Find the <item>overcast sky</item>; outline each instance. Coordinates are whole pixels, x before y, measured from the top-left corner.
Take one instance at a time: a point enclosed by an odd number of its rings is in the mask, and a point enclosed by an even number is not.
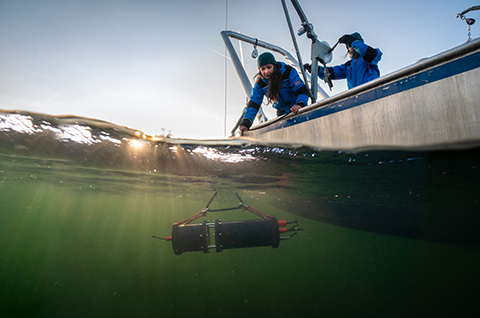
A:
[[[224,138],[235,124],[245,104],[245,95],[231,62],[225,63],[225,48],[219,33],[226,28],[282,47],[293,52],[293,46],[280,0],[32,0],[0,0],[0,109],[32,111],[54,115],[72,115],[99,119],[141,130],[149,134],[161,134],[170,131],[175,138]],[[472,6],[479,4],[477,0],[399,1],[372,0],[362,1],[336,1],[298,0],[320,39],[333,46],[341,35],[358,31],[368,44],[381,49],[384,54],[379,66],[384,75],[461,44],[467,40],[467,23],[456,18],[456,14]],[[248,77],[252,78],[256,72],[256,61],[250,57],[253,46],[242,44]],[[310,58],[310,40],[304,36],[297,38],[304,62]],[[335,50],[331,66],[346,62],[344,45]],[[287,1],[295,31],[300,28],[300,21],[289,1]],[[335,81],[333,95],[347,89],[345,81]],[[472,26],[472,37],[480,37],[480,22]],[[269,105],[265,110],[269,118],[276,116]],[[479,20],[480,10],[466,15]]]

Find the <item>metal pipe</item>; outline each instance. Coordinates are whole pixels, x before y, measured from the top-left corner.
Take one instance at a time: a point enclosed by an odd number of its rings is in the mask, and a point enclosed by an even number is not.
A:
[[[229,36],[236,38],[240,40],[239,38],[234,36],[235,32],[229,31],[221,31],[221,35],[228,51],[230,55],[232,62],[239,77],[245,92],[247,99],[250,95],[252,90],[252,86],[245,71],[235,50],[230,40],[229,41]]]
[[[221,34],[227,49],[228,50],[234,66],[239,77],[245,92],[248,99],[252,91],[252,86],[250,82],[243,66],[229,38],[230,36],[235,38],[236,37],[231,35],[236,33],[235,32],[229,31],[222,31]],[[269,120],[264,113],[261,107],[260,107],[257,113],[257,118],[260,124]],[[239,127],[240,120],[239,120],[235,129]],[[244,41],[243,39],[238,38],[236,39]]]
[[[282,3],[286,18],[287,22],[295,49],[299,63],[299,65],[305,84],[307,87],[312,103],[316,103],[316,96],[310,88],[308,82],[307,77],[303,64],[300,52],[298,46],[298,44],[295,37],[292,25],[288,11],[285,1],[286,0],[282,0]]]
[[[298,13],[300,20],[301,18],[302,23],[308,24],[308,21],[305,14],[302,9],[297,0],[291,0],[292,4],[297,12],[297,15]]]
[[[462,16],[467,13],[471,11],[480,10],[480,5],[476,5],[478,6],[473,6],[469,8],[458,14],[457,13],[457,17]]]
[[[237,32],[224,30],[226,31],[221,31],[221,35],[227,47],[227,51],[229,48],[234,51],[235,50],[229,38],[233,38],[253,45],[256,45],[283,55],[289,62],[297,67],[300,67],[297,61],[289,52],[278,46],[241,34]],[[238,59],[238,67],[243,69],[243,68],[235,51],[234,57]],[[233,62],[235,67],[237,67],[237,63]],[[248,96],[252,92],[248,91]]]

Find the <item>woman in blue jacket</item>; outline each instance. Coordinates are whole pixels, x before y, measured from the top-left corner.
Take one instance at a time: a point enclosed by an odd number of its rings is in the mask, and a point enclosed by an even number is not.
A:
[[[338,41],[338,43],[342,43],[346,45],[350,59],[349,61],[341,65],[326,68],[330,74],[330,79],[347,79],[347,83],[348,89],[355,87],[378,78],[380,75],[378,64],[383,54],[378,48],[373,48],[365,44],[363,39],[359,33],[356,32],[349,35],[343,35]],[[322,80],[324,77],[324,68],[320,66],[318,75]],[[308,64],[304,66],[308,71],[310,67]]]
[[[264,95],[267,99],[268,103],[273,103],[273,107],[277,110],[277,116],[292,112],[297,113],[299,109],[307,105],[308,99],[308,91],[304,83],[300,78],[297,71],[292,67],[282,62],[277,62],[271,53],[265,52],[258,57],[257,64],[259,72],[256,76],[256,82],[254,86],[245,112],[239,128],[242,131],[246,131],[250,128],[263,101]]]

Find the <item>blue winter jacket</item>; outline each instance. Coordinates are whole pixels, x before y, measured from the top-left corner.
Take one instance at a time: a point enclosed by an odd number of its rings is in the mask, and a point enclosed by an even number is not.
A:
[[[280,70],[282,74],[282,81],[277,100],[279,100],[272,106],[277,110],[277,114],[280,115],[291,112],[290,108],[294,105],[298,105],[302,107],[306,106],[309,98],[307,89],[304,83],[301,79],[297,71],[292,67],[282,62],[277,62],[277,66]],[[259,81],[255,83],[244,115],[240,125],[250,128],[268,90],[268,80],[260,77]]]
[[[375,49],[367,45],[360,41],[357,40],[351,43],[351,47],[360,55],[358,57],[350,60],[344,64],[332,67],[328,67],[328,70],[332,79],[347,79],[348,90],[352,88],[373,80],[380,76],[380,72],[377,64],[380,60],[383,54],[379,49]],[[319,77],[323,80],[324,68],[320,66]]]

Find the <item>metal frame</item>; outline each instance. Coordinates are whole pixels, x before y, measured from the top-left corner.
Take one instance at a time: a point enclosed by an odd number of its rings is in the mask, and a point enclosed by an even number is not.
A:
[[[229,54],[235,69],[244,89],[245,95],[249,98],[253,87],[249,79],[237,53],[230,39],[231,38],[270,50],[284,56],[291,65],[298,69],[302,68],[294,57],[287,51],[279,46],[250,37],[234,31],[225,30],[221,32],[221,35]],[[261,107],[256,115],[260,125],[268,120]],[[324,99],[330,96],[317,84],[317,88],[318,94]],[[238,127],[241,120],[241,118],[232,130],[232,136]]]
[[[286,58],[295,68],[301,71],[311,99],[313,104],[316,103],[318,95],[323,99],[330,97],[320,86],[318,82],[318,62],[322,63],[326,70],[326,63],[330,62],[332,58],[332,50],[326,42],[320,42],[313,30],[313,26],[307,19],[297,0],[291,0],[294,7],[302,22],[302,27],[298,32],[299,36],[306,33],[308,38],[312,40],[311,49],[311,76],[306,73],[301,61],[301,57],[293,31],[285,1],[286,0],[282,0],[282,4],[295,48],[300,63],[286,50],[278,46],[235,32],[226,30],[221,32],[221,36],[230,55],[230,57],[244,89],[247,98],[249,98],[252,90],[252,85],[230,39],[232,38],[254,45],[254,53],[251,57],[256,58],[256,47],[258,46],[280,54]],[[268,120],[261,107],[257,114],[257,118],[260,124],[264,124]],[[246,106],[231,133],[233,136],[240,123],[246,110]],[[328,72],[325,76],[329,76]]]

